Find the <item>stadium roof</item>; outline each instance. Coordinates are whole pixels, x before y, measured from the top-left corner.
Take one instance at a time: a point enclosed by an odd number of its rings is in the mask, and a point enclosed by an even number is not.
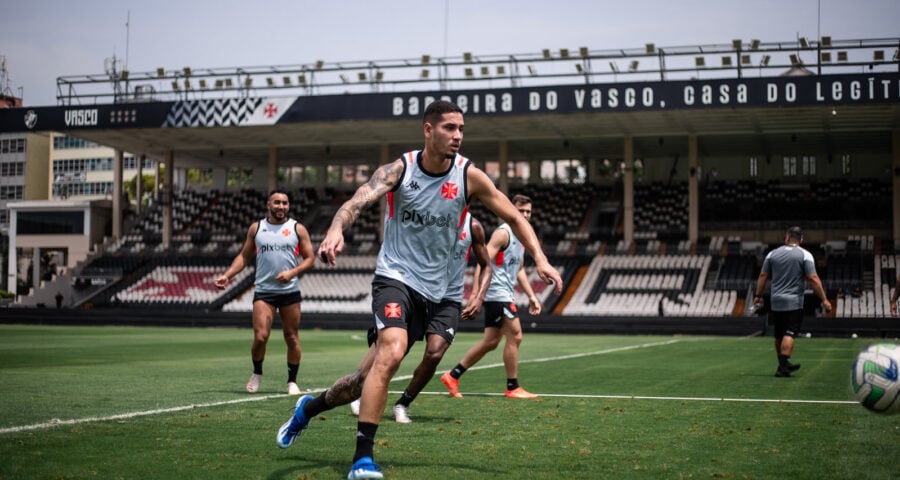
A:
[[[892,130],[900,129],[900,60],[885,55],[885,48],[895,48],[900,39],[836,41],[823,39],[804,46],[754,43],[713,46],[654,48],[638,51],[544,52],[539,58],[508,56],[428,60],[441,77],[421,91],[384,91],[414,87],[413,79],[373,84],[379,72],[388,77],[411,69],[417,76],[426,59],[401,61],[271,68],[265,71],[165,71],[140,73],[114,72],[112,76],[64,77],[58,80],[60,90],[113,83],[114,93],[94,96],[113,103],[85,104],[92,94],[61,95],[62,106],[0,109],[0,131],[55,131],[135,153],[158,158],[171,149],[179,167],[266,166],[272,146],[276,148],[280,165],[377,162],[381,146],[387,144],[392,156],[421,144],[421,112],[432,99],[445,97],[466,110],[466,135],[462,152],[477,161],[497,158],[499,141],[507,141],[510,160],[557,158],[620,158],[623,136],[631,135],[637,158],[669,157],[686,153],[689,134],[698,136],[699,156],[767,155],[856,152],[890,152]],[[268,77],[269,88],[240,88],[253,84],[251,76],[276,74],[323,82],[300,91],[284,88]],[[526,65],[536,64],[542,70],[566,67],[568,73],[550,73],[539,83],[527,83],[531,77],[517,72]],[[187,91],[203,75],[216,84],[234,76],[240,86]],[[510,86],[497,88],[497,79],[473,78],[473,72],[497,72],[504,61]],[[145,97],[150,77],[172,80],[172,90]],[[721,57],[722,67],[701,66],[701,59]],[[790,63],[768,62],[778,55],[791,58]],[[348,76],[360,75],[360,83],[348,86]],[[619,72],[616,65],[630,62],[629,72]],[[864,54],[877,59],[855,60],[848,56]],[[466,85],[480,88],[456,89],[447,86]],[[613,71],[598,72],[608,62]],[[328,83],[327,74],[342,79]],[[119,91],[124,80],[126,94]]]
[[[892,129],[900,128],[900,75],[885,75],[893,97],[877,102],[856,104],[831,102],[787,108],[780,105],[625,111],[573,111],[562,113],[544,111],[489,115],[467,114],[463,154],[477,160],[497,158],[498,140],[509,141],[509,159],[572,158],[619,158],[624,134],[634,136],[636,156],[643,158],[665,157],[687,152],[687,135],[697,134],[701,156],[747,154],[766,155],[827,151],[890,152]],[[267,125],[163,126],[164,122],[135,127],[103,121],[123,110],[140,117],[160,108],[178,108],[174,103],[95,106],[90,108],[54,107],[43,109],[11,109],[0,112],[0,120],[18,115],[23,125],[28,110],[41,117],[57,117],[63,121],[48,129],[140,154],[159,157],[167,150],[175,150],[177,165],[187,167],[266,165],[270,146],[277,146],[280,165],[328,161],[335,163],[376,162],[380,144],[389,144],[395,149],[414,148],[422,143],[420,115],[393,118],[389,115],[378,118],[283,121]],[[302,110],[312,99],[325,108],[333,100],[362,113],[368,108],[366,100],[350,96],[262,99],[260,105],[287,100],[293,109]],[[76,113],[98,123],[97,128],[66,128],[66,115],[73,119]],[[201,100],[196,108],[217,108]],[[391,98],[381,99],[390,106]],[[394,156],[403,150],[391,151]]]

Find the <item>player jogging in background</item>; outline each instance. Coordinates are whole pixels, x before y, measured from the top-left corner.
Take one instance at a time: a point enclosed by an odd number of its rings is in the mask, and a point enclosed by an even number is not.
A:
[[[814,292],[821,300],[826,312],[832,309],[816,271],[814,259],[811,253],[801,247],[803,233],[801,227],[795,226],[787,229],[783,245],[771,251],[765,258],[757,282],[754,303],[761,304],[767,280],[771,280],[770,310],[769,319],[774,325],[774,341],[778,362],[778,367],[775,373],[775,377],[791,377],[792,373],[800,368],[800,364],[790,363],[794,345],[794,339],[802,327],[803,313],[804,293],[808,280]]]
[[[485,325],[483,338],[470,349],[456,367],[442,375],[441,379],[452,396],[461,397],[459,390],[459,378],[489,352],[497,348],[502,338],[507,338],[502,356],[507,375],[506,398],[537,398],[518,384],[518,367],[519,349],[522,339],[522,329],[516,306],[514,288],[517,282],[529,297],[529,314],[536,315],[541,312],[542,307],[531,286],[524,268],[524,259],[525,249],[507,224],[502,224],[494,231],[488,244],[488,253],[494,261],[492,278],[485,299],[484,307]],[[512,203],[526,221],[530,221],[532,210],[532,203],[530,198],[524,195],[515,195],[512,199]]]
[[[275,189],[269,195],[267,201],[268,216],[250,225],[242,248],[229,268],[214,282],[219,289],[224,289],[232,277],[242,270],[256,258],[255,283],[252,314],[254,335],[251,347],[251,356],[253,371],[246,385],[246,392],[256,393],[260,386],[267,343],[277,310],[280,314],[283,334],[287,347],[287,394],[298,396],[301,392],[297,383],[301,352],[299,336],[301,292],[299,286],[299,276],[314,266],[313,249],[308,231],[303,225],[287,216],[290,206],[287,191]]]

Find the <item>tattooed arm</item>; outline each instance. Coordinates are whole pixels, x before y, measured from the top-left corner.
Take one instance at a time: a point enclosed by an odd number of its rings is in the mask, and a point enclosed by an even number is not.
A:
[[[342,252],[344,243],[343,232],[355,222],[363,208],[369,207],[394,188],[400,180],[404,170],[404,164],[402,159],[398,159],[393,162],[383,165],[377,169],[367,183],[360,186],[352,197],[343,204],[337,211],[327,232],[318,249],[318,255],[321,261],[330,265],[335,265],[336,256]]]

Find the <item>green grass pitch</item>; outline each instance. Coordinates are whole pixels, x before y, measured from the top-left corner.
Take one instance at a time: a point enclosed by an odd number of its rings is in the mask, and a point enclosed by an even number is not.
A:
[[[850,367],[856,354],[875,339],[798,338],[793,360],[804,365],[794,378],[773,378],[776,362],[771,338],[526,334],[521,350],[520,383],[542,397],[536,400],[504,399],[505,376],[498,348],[461,379],[462,399],[450,398],[436,377],[409,409],[413,424],[396,424],[388,413],[421,356],[418,344],[398,371],[376,441],[375,454],[388,479],[544,479],[730,479],[896,479],[900,449],[900,416],[872,414],[854,402],[849,386]],[[276,330],[270,339],[261,391],[251,396],[243,390],[250,371],[250,329],[0,326],[0,479],[346,479],[355,443],[356,420],[345,406],[318,416],[292,447],[283,451],[275,446],[275,431],[289,416],[296,398],[284,395],[286,372],[283,341]],[[364,332],[300,330],[303,353],[299,382],[302,389],[320,391],[341,375],[353,371],[366,349]],[[444,359],[438,374],[452,367],[481,335],[461,334]]]

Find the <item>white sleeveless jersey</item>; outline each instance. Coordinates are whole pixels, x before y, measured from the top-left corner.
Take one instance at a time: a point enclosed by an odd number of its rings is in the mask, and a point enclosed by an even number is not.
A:
[[[466,170],[469,164],[465,157],[457,155],[448,171],[436,175],[425,172],[421,167],[421,151],[412,151],[403,155],[404,169],[401,180],[393,190],[387,194],[387,206],[384,219],[384,238],[377,260],[375,274],[398,280],[415,290],[429,300],[437,302],[443,298],[448,284],[448,261],[457,239],[461,220],[466,207]]]
[[[448,285],[444,298],[461,303],[463,298],[465,273],[467,265],[472,242],[471,234],[471,215],[466,211],[464,217],[457,241],[448,263]]]
[[[294,268],[299,264],[299,238],[296,232],[296,221],[290,218],[284,224],[272,224],[263,218],[259,223],[258,229],[254,239],[256,246],[256,259],[255,288],[256,292],[277,293],[293,293],[299,291],[299,280],[296,276],[288,282],[283,284],[276,280],[276,276],[282,271]]]
[[[498,252],[494,260],[493,272],[490,284],[485,296],[485,301],[504,302],[515,302],[514,288],[517,282],[517,276],[521,264],[524,259],[525,249],[519,240],[512,231],[510,226],[504,223],[497,228],[509,232],[509,242],[506,248]]]

